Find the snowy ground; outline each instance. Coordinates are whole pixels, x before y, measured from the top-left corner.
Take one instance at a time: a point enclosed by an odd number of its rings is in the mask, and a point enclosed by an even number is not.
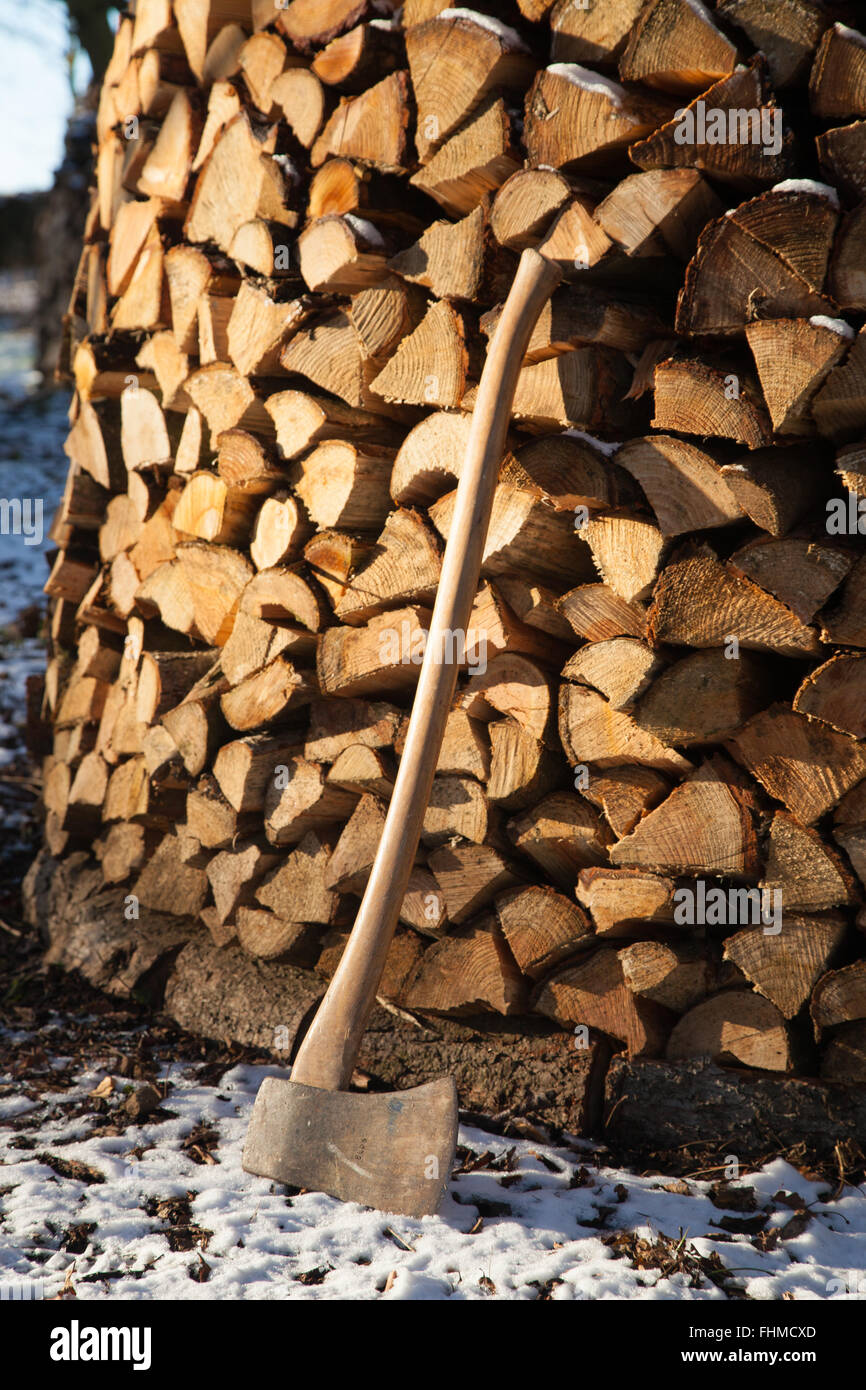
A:
[[[270,1071],[245,1054],[186,1039],[133,1003],[125,1010],[68,979],[42,973],[39,944],[16,915],[18,880],[33,827],[33,795],[21,741],[26,676],[44,669],[44,647],[39,636],[48,539],[28,547],[20,534],[0,534],[0,1014],[8,1026],[0,1029],[0,1296],[32,1280],[45,1297],[148,1299],[438,1299],[847,1300],[866,1296],[866,1186],[845,1185],[830,1172],[803,1173],[779,1159],[728,1184],[716,1173],[673,1177],[618,1168],[606,1152],[581,1143],[554,1145],[532,1138],[506,1138],[463,1127],[457,1167],[440,1215],[419,1220],[392,1217],[311,1193],[290,1193],[240,1170],[242,1140],[258,1083]],[[0,276],[0,498],[42,499],[46,534],[64,481],[65,393],[29,399],[31,345],[26,323],[27,284]],[[153,1109],[139,1121],[129,1114],[130,1096],[154,1084]]]
[[[68,398],[64,391],[35,394],[36,376],[32,369],[34,345],[29,319],[35,295],[35,282],[24,273],[0,273],[0,817],[2,821],[1,858],[20,851],[27,842],[35,795],[22,755],[22,728],[25,718],[27,677],[44,672],[46,656],[43,637],[44,605],[42,587],[49,572],[48,556],[54,547],[47,534],[62,494],[67,462],[62,447],[69,426],[66,417]],[[14,526],[19,505],[30,520],[26,533]]]
[[[242,1142],[258,1083],[276,1068],[246,1063],[172,1062],[169,1037],[151,1053],[149,1024],[124,1025],[84,1060],[79,1040],[105,1027],[106,1019],[54,1014],[42,1029],[0,1032],[5,1070],[0,1071],[0,1285],[41,1279],[44,1298],[75,1294],[80,1299],[439,1299],[844,1300],[866,1296],[866,1186],[847,1186],[801,1172],[780,1159],[731,1183],[633,1172],[605,1163],[605,1154],[578,1140],[554,1145],[461,1128],[458,1162],[439,1216],[416,1219],[390,1216],[313,1193],[299,1193],[247,1175],[239,1167]],[[153,1110],[138,1122],[129,1115],[130,1096],[154,1082]]]

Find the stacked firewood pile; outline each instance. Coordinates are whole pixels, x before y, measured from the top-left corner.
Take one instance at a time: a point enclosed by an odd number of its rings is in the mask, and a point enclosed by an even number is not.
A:
[[[215,943],[329,976],[339,958],[376,850],[405,735],[483,355],[522,248],[535,246],[561,266],[564,280],[536,329],[522,370],[471,629],[454,640],[463,665],[419,855],[381,991],[391,1007],[425,1016],[544,1015],[583,1042],[601,1033],[632,1054],[866,1080],[866,561],[859,501],[866,491],[866,41],[836,9],[806,0],[521,1],[484,13],[415,0],[395,10],[384,0],[142,0],[121,23],[99,108],[96,183],[67,331],[66,367],[74,381],[67,490],[53,529],[51,651],[44,696],[55,733],[43,776],[51,854],[92,849],[107,884],[127,885],[130,910],[198,918]]]

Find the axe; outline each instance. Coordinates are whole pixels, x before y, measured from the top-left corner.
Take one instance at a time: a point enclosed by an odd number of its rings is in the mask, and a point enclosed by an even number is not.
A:
[[[376,856],[349,941],[291,1068],[291,1079],[266,1078],[257,1094],[242,1156],[245,1171],[391,1212],[415,1217],[436,1212],[450,1175],[456,1148],[458,1116],[456,1083],[448,1076],[399,1093],[352,1093],[347,1091],[409,880],[455,688],[460,652],[456,649],[470,619],[518,375],[536,319],[561,278],[558,267],[531,249],[524,251],[487,354],[458,485],[455,508],[404,749]]]

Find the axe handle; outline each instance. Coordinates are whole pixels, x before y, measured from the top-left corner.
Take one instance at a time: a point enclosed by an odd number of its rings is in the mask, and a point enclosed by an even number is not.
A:
[[[559,268],[532,249],[525,250],[489,349],[481,378],[430,627],[403,752],[380,843],[350,939],[292,1066],[292,1080],[331,1091],[348,1086],[369,1015],[373,1006],[414,861],[456,683],[458,664],[453,658],[460,639],[453,634],[465,634],[476,595],[485,541],[521,363],[538,316],[561,278]]]

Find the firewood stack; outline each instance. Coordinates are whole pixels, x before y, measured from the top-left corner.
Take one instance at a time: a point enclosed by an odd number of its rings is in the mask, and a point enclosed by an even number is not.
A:
[[[866,547],[857,526],[866,473],[866,37],[844,25],[848,12],[807,0],[605,0],[489,4],[496,16],[424,0],[306,0],[141,0],[120,25],[99,109],[95,188],[67,330],[66,367],[73,381],[68,486],[53,528],[51,650],[44,695],[54,732],[44,771],[48,846],[55,857],[86,847],[140,909],[199,919],[215,943],[329,976],[339,958],[375,853],[402,748],[483,356],[522,248],[535,246],[561,266],[564,280],[536,329],[523,368],[469,633],[424,835],[381,993],[390,1006],[423,1016],[542,1015],[584,1040],[602,1034],[635,1057],[712,1057],[724,1064],[866,1082]]]

